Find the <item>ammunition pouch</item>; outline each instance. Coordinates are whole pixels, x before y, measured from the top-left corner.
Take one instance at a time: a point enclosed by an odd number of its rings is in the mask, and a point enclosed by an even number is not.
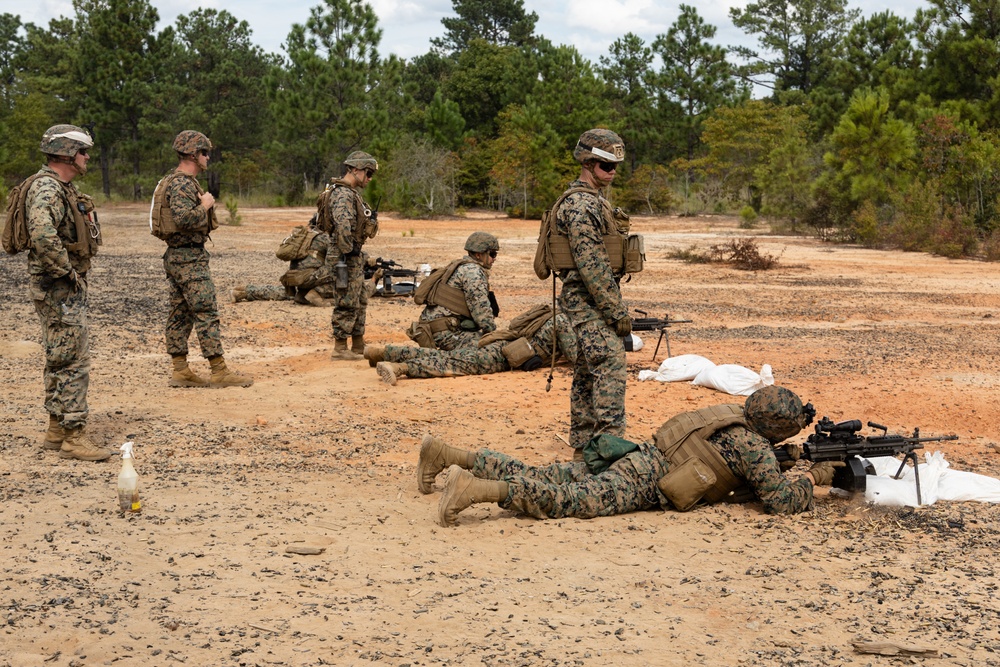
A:
[[[458,328],[458,323],[457,318],[451,317],[443,317],[432,320],[412,322],[406,333],[408,337],[412,340],[418,343],[420,347],[433,349],[437,348],[433,335],[437,332],[454,330]]]
[[[515,340],[502,347],[501,351],[511,367],[515,369],[519,368],[534,357],[538,355],[527,339],[522,337]]]
[[[697,503],[716,482],[717,478],[711,467],[695,455],[682,460],[678,465],[671,465],[668,473],[657,481],[657,487],[678,511],[688,511]]]

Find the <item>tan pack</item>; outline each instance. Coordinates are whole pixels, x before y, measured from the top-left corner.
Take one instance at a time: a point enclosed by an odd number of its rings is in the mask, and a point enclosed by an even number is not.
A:
[[[529,338],[533,336],[543,326],[545,322],[553,317],[553,309],[551,305],[539,304],[512,319],[508,327],[510,331],[515,332],[518,336]]]
[[[418,305],[430,305],[443,307],[466,318],[472,318],[471,313],[462,290],[446,284],[460,265],[475,261],[470,257],[464,257],[434,271],[426,278],[422,280],[413,293],[413,301]]]
[[[657,481],[657,487],[678,511],[688,511],[697,503],[716,482],[717,478],[710,466],[696,456],[690,456],[676,465],[671,464],[668,474]]]
[[[37,178],[45,176],[52,178],[61,186],[73,216],[76,242],[63,244],[67,252],[86,258],[96,255],[98,246],[102,245],[102,237],[92,198],[77,192],[66,184],[48,174],[35,173],[10,190],[8,198],[7,219],[0,240],[5,251],[12,255],[31,248],[31,241],[27,223],[26,201],[28,190]]]
[[[573,194],[583,192],[598,196],[601,203],[604,228],[602,237],[613,272],[620,275],[642,271],[644,260],[644,245],[641,235],[628,233],[630,226],[630,217],[619,208],[612,209],[610,202],[601,196],[597,189],[583,187],[568,189],[556,202],[551,209],[543,213],[533,266],[537,276],[541,279],[546,279],[555,271],[576,268],[568,237],[556,232],[556,221],[559,207],[567,197]]]
[[[278,259],[284,261],[291,261],[305,258],[309,253],[312,242],[320,232],[309,228],[308,226],[301,225],[295,227],[292,231],[281,243],[275,254]]]
[[[519,368],[526,362],[533,357],[539,355],[531,345],[527,338],[521,337],[509,343],[501,348],[502,353],[511,367],[515,369]]]
[[[165,193],[167,185],[176,177],[189,177],[195,184],[199,196],[205,192],[196,178],[176,170],[159,181],[154,191],[150,212],[150,231],[153,236],[165,241],[172,235],[182,231],[175,225],[170,208],[166,201]],[[208,224],[207,229],[185,230],[208,235],[219,227],[214,207],[208,210]]]

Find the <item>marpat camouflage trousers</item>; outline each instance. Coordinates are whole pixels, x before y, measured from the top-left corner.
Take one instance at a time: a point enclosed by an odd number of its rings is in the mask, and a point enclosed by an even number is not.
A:
[[[386,345],[385,350],[385,360],[394,362],[407,364],[407,376],[415,378],[451,377],[497,373],[509,371],[510,366],[504,356],[500,345],[492,344],[482,348],[473,346],[451,351],[446,351],[402,345]]]
[[[67,278],[54,280],[32,275],[29,284],[29,293],[39,317],[45,354],[44,380],[45,408],[52,415],[60,417],[63,428],[75,428],[86,424],[89,411],[87,400],[89,384],[90,360],[87,312],[87,288],[85,279],[81,277],[78,290],[74,293]]]
[[[202,354],[207,359],[223,354],[220,326],[215,287],[209,270],[209,253],[201,248],[168,248],[163,257],[163,263],[170,289],[170,311],[166,325],[166,341],[168,353],[172,356],[188,355],[188,341],[192,328],[196,330]]]
[[[627,370],[623,342],[608,325],[599,319],[592,319],[579,323],[573,322],[577,340],[577,354],[571,391],[571,419],[570,446],[579,449],[595,436],[603,434],[624,437],[626,428],[625,409],[625,398]]]
[[[361,336],[365,333],[366,315],[368,300],[368,293],[365,287],[364,272],[364,255],[346,257],[348,284],[346,289],[334,288],[335,305],[331,317],[332,332],[335,339],[344,339],[354,336]]]
[[[598,475],[591,474],[584,462],[557,463],[542,467],[534,467],[501,453],[486,449],[478,450],[471,472],[478,478],[505,481],[509,486],[508,499],[498,504],[504,508],[542,519],[572,517],[583,519],[621,514],[650,508],[659,505],[655,482],[667,471],[661,457],[651,456],[649,447],[642,446],[638,450],[614,462],[609,469]]]
[[[245,301],[252,301],[261,300],[272,301],[293,300],[292,296],[288,294],[285,287],[278,285],[258,285],[248,284],[245,288]]]

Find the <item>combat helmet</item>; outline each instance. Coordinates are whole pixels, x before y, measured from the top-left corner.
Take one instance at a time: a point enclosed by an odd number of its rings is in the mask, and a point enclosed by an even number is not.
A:
[[[175,138],[172,145],[173,149],[178,153],[184,155],[196,155],[199,150],[211,150],[213,146],[211,142],[207,136],[200,132],[192,130],[183,130]]]
[[[758,390],[748,397],[744,405],[744,414],[747,424],[752,430],[775,444],[795,435],[811,422],[816,413],[811,404],[803,405],[800,398],[793,392],[783,387],[771,385]]]
[[[614,132],[607,129],[596,128],[586,131],[581,135],[573,152],[574,159],[581,163],[593,160],[618,163],[624,161],[624,145],[622,139]]]
[[[370,169],[373,171],[378,171],[378,162],[373,156],[360,150],[351,152],[344,161],[345,165],[361,170]]]
[[[89,149],[94,145],[91,136],[83,129],[77,126],[65,124],[59,124],[51,127],[44,133],[40,143],[40,151],[45,154],[73,158],[82,149]]]
[[[486,232],[474,232],[468,237],[464,247],[465,251],[480,253],[494,251],[499,251],[499,243],[496,237]]]

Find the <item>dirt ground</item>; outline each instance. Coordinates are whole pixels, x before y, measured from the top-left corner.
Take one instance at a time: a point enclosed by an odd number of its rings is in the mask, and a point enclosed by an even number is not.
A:
[[[421,496],[415,486],[416,447],[427,432],[472,449],[487,445],[538,464],[567,459],[570,370],[559,367],[549,393],[544,371],[382,384],[367,363],[330,361],[329,311],[282,302],[229,303],[229,291],[248,282],[274,283],[285,268],[273,251],[292,226],[308,221],[309,209],[243,210],[243,224],[218,229],[211,251],[229,365],[256,377],[253,387],[218,390],[171,389],[162,332],[167,299],[159,242],[148,234],[146,206],[102,210],[106,241],[91,276],[91,434],[113,448],[134,440],[143,506],[141,515],[120,516],[116,498],[117,456],[104,464],[64,461],[39,447],[45,423],[38,322],[26,294],[25,256],[0,257],[0,667],[83,665],[716,665],[1000,665],[996,566],[1000,537],[1000,507],[982,503],[943,503],[916,509],[884,509],[820,492],[816,511],[792,517],[765,516],[759,504],[702,507],[688,513],[653,511],[603,519],[536,521],[484,504],[468,509],[454,529],[435,524],[438,495]],[[645,235],[648,268],[622,287],[631,307],[694,321],[671,329],[671,350],[756,369],[770,363],[775,377],[832,418],[882,422],[897,432],[960,436],[939,446],[954,468],[995,476],[1000,434],[1000,264],[826,245],[809,238],[759,236],[760,250],[780,257],[779,268],[758,274],[668,259],[669,252],[745,236],[732,219],[708,218],[637,218],[633,228]],[[538,223],[474,213],[460,219],[429,222],[383,217],[381,234],[365,249],[411,268],[456,259],[469,232],[487,230],[502,239],[492,281],[506,319],[552,294],[530,269]],[[656,335],[644,334],[647,348],[629,355],[628,437],[641,441],[676,412],[742,399],[684,383],[638,382],[637,371],[656,368],[666,352],[651,360]],[[420,311],[409,299],[374,299],[368,309],[368,341],[406,343],[403,329]],[[856,652],[857,642],[885,642],[933,649],[937,657],[886,657]],[[289,555],[288,546],[323,547],[320,555]]]

